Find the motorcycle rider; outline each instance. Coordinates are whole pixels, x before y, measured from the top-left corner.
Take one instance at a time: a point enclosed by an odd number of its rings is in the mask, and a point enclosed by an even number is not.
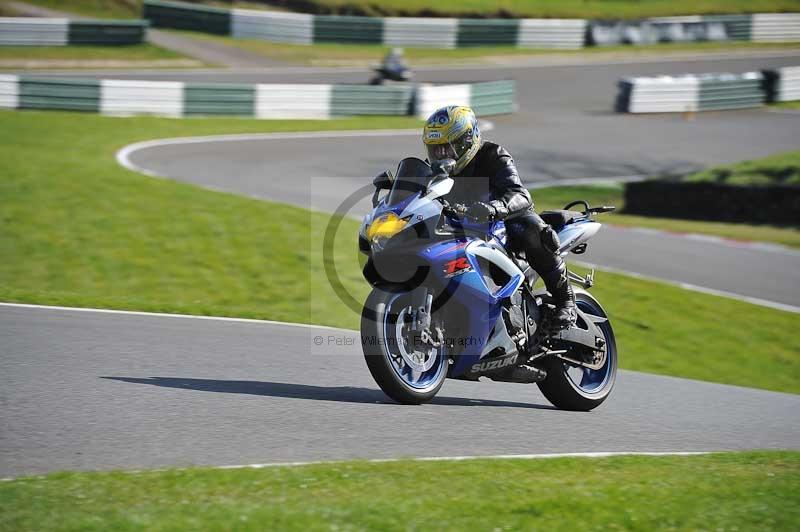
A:
[[[477,221],[504,220],[507,234],[507,247],[512,251],[524,251],[528,262],[542,278],[548,291],[552,296],[555,307],[552,318],[553,325],[558,328],[569,328],[576,320],[574,293],[568,279],[566,266],[558,251],[560,243],[557,233],[535,213],[531,196],[522,184],[512,157],[502,146],[482,139],[475,114],[468,106],[447,106],[438,109],[430,115],[423,129],[423,142],[431,165],[446,159],[456,160],[456,164],[451,174],[455,182],[452,191],[444,198],[451,204],[459,203],[468,205],[467,216]]]

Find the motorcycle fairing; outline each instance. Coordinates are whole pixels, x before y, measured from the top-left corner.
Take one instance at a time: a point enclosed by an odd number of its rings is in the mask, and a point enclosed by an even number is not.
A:
[[[471,366],[497,347],[503,347],[507,354],[516,350],[516,346],[508,334],[501,315],[503,300],[515,292],[524,280],[523,274],[504,253],[496,247],[477,237],[466,237],[458,242],[446,241],[419,250],[420,258],[431,266],[433,273],[441,286],[445,286],[451,298],[466,310],[466,320],[465,329],[469,335],[464,341],[463,349],[450,369],[449,375],[454,377],[465,373]],[[479,257],[502,269],[509,276],[506,284],[496,289],[488,285],[486,279],[490,272],[485,272]],[[447,278],[447,264],[464,258],[469,264],[469,269],[454,277]]]
[[[586,220],[574,222],[563,227],[558,233],[559,239],[561,243],[559,249],[559,254],[566,255],[572,249],[587,241],[598,232],[601,227],[600,223]]]

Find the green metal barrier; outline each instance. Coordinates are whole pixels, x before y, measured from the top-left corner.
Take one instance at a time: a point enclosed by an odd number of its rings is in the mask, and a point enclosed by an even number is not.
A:
[[[222,115],[245,116],[251,117],[255,115],[255,86],[242,84],[194,84],[184,86],[184,115]]]
[[[517,46],[519,30],[519,21],[514,19],[491,19],[487,20],[475,19],[460,19],[458,27],[457,46],[462,47],[481,46],[500,45]]]
[[[100,104],[100,80],[72,79],[54,79],[19,76],[19,108],[34,109],[51,109],[99,112]]]
[[[126,45],[141,44],[144,40],[148,25],[147,21],[115,21],[111,22],[101,21],[69,21],[69,35],[68,40],[69,44],[106,45]]]
[[[503,80],[501,81],[477,83],[472,85],[471,90],[471,106],[477,115],[480,116],[511,113],[515,111],[514,97],[515,95],[515,82],[512,80]]]
[[[345,43],[378,44],[382,43],[383,37],[383,18],[340,16],[315,16],[313,20],[313,39],[315,43]]]
[[[406,86],[391,87],[348,85],[332,85],[330,110],[331,116],[365,115],[409,115],[413,95],[413,89],[410,85]]]
[[[190,30],[222,35],[231,35],[231,14],[230,10],[177,2],[163,2],[149,0],[143,4],[143,18],[149,20],[154,27],[160,27]]]

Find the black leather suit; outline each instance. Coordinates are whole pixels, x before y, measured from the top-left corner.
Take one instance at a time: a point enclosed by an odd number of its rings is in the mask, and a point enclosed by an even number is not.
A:
[[[481,201],[501,200],[508,210],[508,214],[505,220],[508,241],[506,246],[513,251],[524,250],[529,263],[543,279],[548,289],[556,299],[567,298],[568,294],[564,293],[568,286],[564,261],[557,252],[559,244],[557,234],[534,212],[532,199],[528,191],[522,184],[512,157],[504,148],[494,143],[485,141],[471,162],[458,174],[454,176],[455,185],[445,199],[452,204],[459,203],[467,205]]]

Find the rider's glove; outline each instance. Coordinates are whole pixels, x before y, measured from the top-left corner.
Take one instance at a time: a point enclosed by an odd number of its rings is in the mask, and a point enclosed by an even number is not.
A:
[[[470,206],[466,213],[468,217],[473,219],[478,222],[485,222],[495,220],[503,220],[508,214],[508,209],[502,201],[498,200],[493,200],[487,203],[481,202],[474,203]]]

